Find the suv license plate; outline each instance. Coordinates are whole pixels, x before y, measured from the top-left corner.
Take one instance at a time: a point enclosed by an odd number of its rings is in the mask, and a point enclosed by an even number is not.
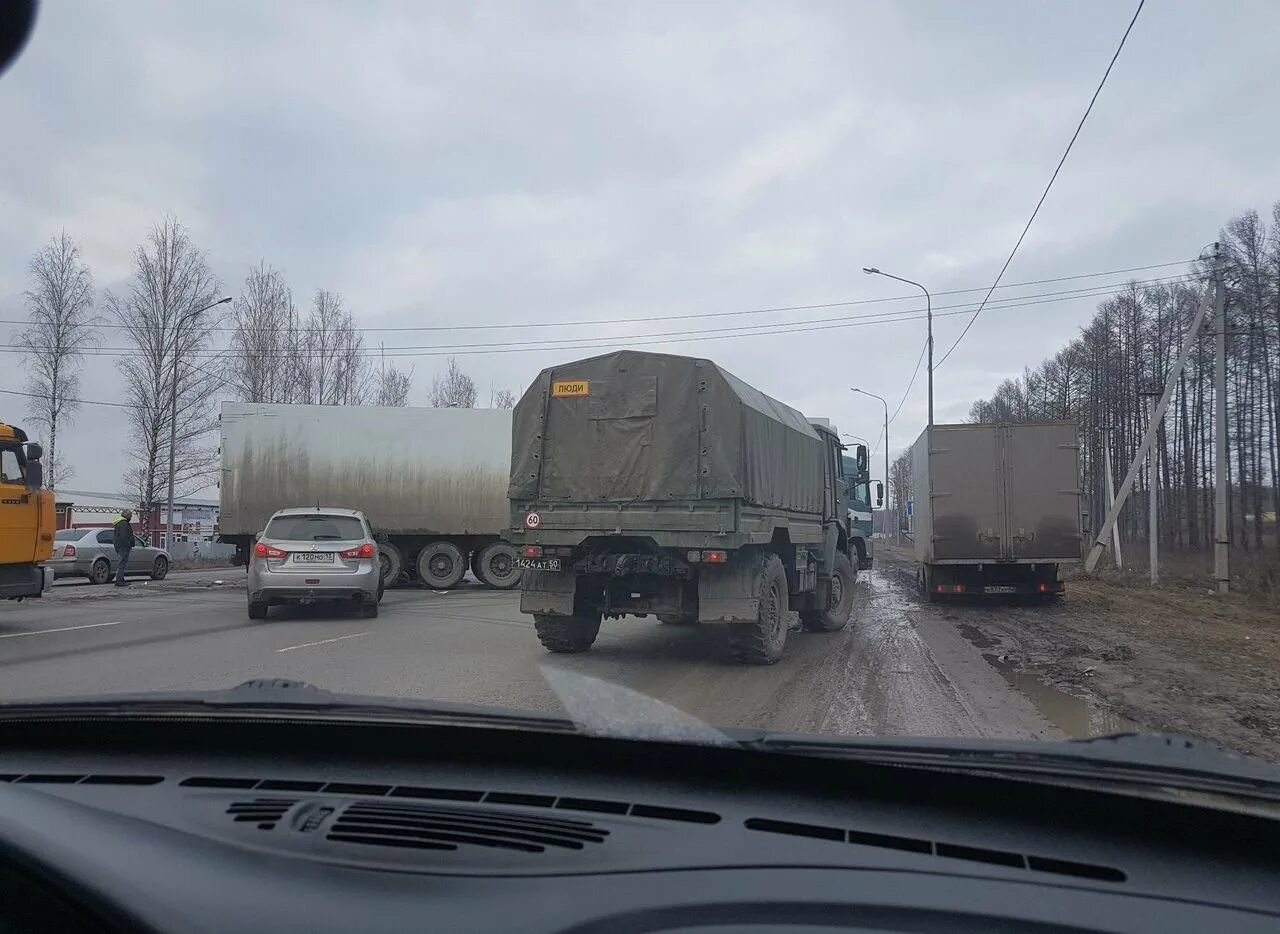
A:
[[[293,559],[295,563],[302,564],[334,564],[334,554],[331,552],[303,552],[301,553],[294,553]]]
[[[551,558],[533,559],[516,557],[515,562],[515,568],[522,570],[557,571],[561,571],[561,559],[557,558]]]
[[[1017,587],[1012,585],[989,585],[984,588],[984,593],[1003,594],[1011,594],[1017,592]]]

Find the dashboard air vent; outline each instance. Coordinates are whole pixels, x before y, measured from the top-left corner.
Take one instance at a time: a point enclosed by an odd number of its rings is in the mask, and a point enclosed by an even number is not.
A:
[[[347,806],[332,824],[327,835],[329,841],[369,845],[436,850],[453,850],[465,845],[492,847],[538,854],[550,848],[581,850],[587,845],[603,843],[609,832],[587,821],[545,817],[531,817],[493,809],[457,807],[438,807],[371,801],[362,801]]]

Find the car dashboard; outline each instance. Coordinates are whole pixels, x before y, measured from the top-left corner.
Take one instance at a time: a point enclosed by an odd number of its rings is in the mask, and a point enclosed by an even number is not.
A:
[[[703,747],[486,728],[437,728],[208,718],[187,722],[157,720],[2,724],[0,738],[0,930],[323,931],[667,932],[721,929],[894,931],[1037,930],[1155,931],[1276,930],[1280,909],[1274,817],[1034,781]]]

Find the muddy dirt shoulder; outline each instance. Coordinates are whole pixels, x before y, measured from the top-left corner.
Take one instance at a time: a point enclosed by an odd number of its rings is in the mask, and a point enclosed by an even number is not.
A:
[[[1049,604],[965,600],[939,605],[941,614],[993,660],[1022,675],[1032,675],[1053,688],[1073,694],[1143,730],[1176,732],[1201,738],[1250,755],[1280,762],[1280,612],[1238,596],[1221,597],[1189,588],[1154,590],[1144,584],[1089,578],[1069,581],[1066,596]],[[876,560],[882,571],[909,585],[915,582],[915,559],[908,550],[877,544]]]

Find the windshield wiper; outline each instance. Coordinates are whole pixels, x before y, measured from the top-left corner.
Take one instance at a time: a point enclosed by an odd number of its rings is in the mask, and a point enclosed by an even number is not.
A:
[[[365,721],[426,725],[475,725],[502,728],[530,729],[561,733],[578,733],[576,726],[566,719],[500,708],[449,702],[430,702],[337,694],[304,682],[285,679],[255,679],[225,690],[202,692],[159,692],[0,703],[0,721],[43,719],[66,720],[88,718],[175,717],[206,716]]]
[[[743,746],[760,751],[848,759],[890,765],[925,767],[971,772],[1036,775],[1058,778],[1104,779],[1110,783],[1130,783],[1249,795],[1280,802],[1280,770],[1268,763],[1244,759],[1205,742],[1180,735],[1127,733],[1065,741],[937,739],[900,739],[873,737],[829,737],[763,732],[752,735],[731,731]]]

